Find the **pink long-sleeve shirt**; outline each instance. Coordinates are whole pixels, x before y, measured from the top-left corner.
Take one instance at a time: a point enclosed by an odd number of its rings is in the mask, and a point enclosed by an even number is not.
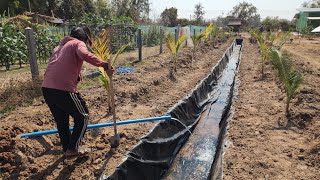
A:
[[[43,87],[61,90],[72,92],[77,92],[77,88],[78,80],[83,63],[85,61],[95,66],[102,67],[107,67],[107,63],[101,60],[91,53],[88,50],[84,42],[79,40],[72,37],[66,36],[60,43],[53,51],[53,53],[50,58],[48,66],[45,73],[44,80],[41,87]]]

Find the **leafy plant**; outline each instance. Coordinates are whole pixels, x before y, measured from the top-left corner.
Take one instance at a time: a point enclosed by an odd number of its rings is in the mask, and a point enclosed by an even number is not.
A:
[[[170,33],[166,36],[165,41],[166,39],[166,44],[171,53],[173,58],[174,64],[173,70],[176,72],[177,72],[177,60],[178,52],[180,48],[182,43],[186,40],[186,38],[183,34],[177,41],[176,43],[174,36]]]
[[[193,45],[192,55],[192,59],[191,64],[192,62],[195,58],[195,53],[201,41],[201,40],[205,35],[204,33],[200,33],[195,36],[192,36],[191,38],[193,42],[194,47]]]
[[[51,55],[52,50],[56,47],[61,39],[61,35],[58,34],[54,36],[49,30],[47,27],[38,27],[37,31],[35,34],[36,45],[37,53],[37,58],[39,61],[39,63],[43,63],[43,64],[47,63],[47,60]]]
[[[294,97],[300,90],[302,86],[303,78],[302,74],[297,71],[293,66],[291,61],[288,55],[284,55],[280,54],[280,52],[275,49],[271,49],[270,52],[270,59],[272,64],[275,68],[277,71],[278,76],[285,90],[286,96],[287,97],[286,102],[286,110],[285,108],[286,115],[289,115],[289,108],[290,102]]]
[[[273,44],[277,37],[277,34],[270,32],[268,32],[265,37],[266,41],[268,41],[269,42],[272,47],[273,45]]]
[[[275,45],[275,46],[279,51],[285,43],[290,39],[290,32],[285,32],[283,33],[279,33],[277,37],[278,40],[279,38],[279,42],[276,44]]]
[[[160,32],[159,27],[155,26],[151,26],[148,30],[148,31],[143,34],[143,44],[149,46],[149,47],[158,45],[159,43],[160,45]]]
[[[261,71],[263,77],[264,75],[264,71],[265,61],[268,59],[269,55],[269,48],[266,40],[263,36],[262,33],[260,33],[256,31],[252,32],[252,35],[256,38],[259,43],[261,54],[262,58],[261,59],[262,66]]]
[[[112,53],[110,49],[110,44],[109,35],[107,31],[102,31],[92,42],[92,49],[97,57],[107,62],[110,57],[111,59]],[[99,70],[101,74],[99,77],[99,79],[101,83],[106,90],[107,91],[108,101],[109,113],[111,113],[112,112],[111,105],[110,83],[110,81],[109,77],[103,67],[99,67]],[[112,66],[114,66],[117,59],[120,54],[126,49],[128,45],[123,45],[116,53],[112,58],[111,63]]]
[[[208,27],[205,29],[204,36],[204,40],[207,42],[208,41],[210,36],[212,33],[212,32],[214,29],[213,23],[210,23]]]
[[[6,70],[9,70],[11,65],[15,64],[18,59],[21,68],[23,62],[24,64],[27,60],[27,50],[25,42],[25,36],[21,29],[13,23],[3,22],[3,20],[0,26],[0,45],[1,43],[0,50],[0,57],[1,65],[6,67]]]
[[[27,49],[25,32],[24,27],[29,25],[34,30],[34,34],[36,42],[37,55],[37,59],[41,62],[45,63],[47,58],[51,55],[52,50],[58,43],[61,37],[53,34],[51,32],[46,25],[33,24],[23,19],[19,19],[15,21],[10,21],[4,17],[0,17],[0,42],[1,46],[0,47],[0,59],[1,65],[6,67],[6,70],[10,70],[11,65],[19,64],[21,69],[22,65],[28,63],[27,55],[28,55]]]

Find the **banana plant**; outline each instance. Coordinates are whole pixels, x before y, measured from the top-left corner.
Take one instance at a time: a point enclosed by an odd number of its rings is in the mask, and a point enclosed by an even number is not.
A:
[[[108,62],[108,59],[111,58],[112,53],[110,49],[110,40],[107,31],[102,31],[93,41],[92,39],[92,44],[91,46],[92,50],[97,57],[106,62]],[[98,78],[101,83],[106,90],[107,92],[108,106],[109,114],[112,112],[111,103],[110,80],[109,77],[103,67],[99,67],[99,70],[101,74]],[[120,47],[120,48],[112,58],[111,63],[112,66],[114,67],[116,61],[118,57],[128,46],[129,45],[124,45]]]
[[[270,57],[271,63],[275,68],[277,71],[277,75],[285,90],[286,96],[286,110],[285,108],[286,115],[289,115],[289,106],[291,101],[295,96],[298,92],[299,93],[302,87],[303,77],[301,73],[300,73],[294,68],[288,55],[281,55],[279,51],[275,49],[271,49],[270,52]]]
[[[204,33],[200,33],[195,36],[192,36],[191,38],[193,42],[192,58],[191,65],[192,63],[195,58],[195,53],[201,41],[201,40],[205,35]]]
[[[186,36],[182,35],[177,41],[176,43],[174,36],[170,33],[166,36],[165,41],[166,39],[166,44],[172,55],[174,63],[174,68],[173,66],[174,72],[177,72],[177,59],[179,50],[181,46],[186,39]]]

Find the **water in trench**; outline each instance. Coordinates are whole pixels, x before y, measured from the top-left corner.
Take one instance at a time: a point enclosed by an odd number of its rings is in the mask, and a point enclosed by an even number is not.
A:
[[[209,97],[212,98],[216,98],[216,100],[209,104],[206,111],[202,113],[201,117],[196,127],[193,132],[193,136],[190,137],[178,154],[169,170],[163,179],[179,179],[183,180],[188,179],[192,180],[195,179],[199,180],[202,179],[211,179],[213,169],[219,165],[214,163],[215,157],[218,161],[218,157],[215,156],[219,149],[219,144],[221,140],[221,132],[224,128],[223,124],[227,116],[227,114],[231,104],[234,81],[238,66],[241,46],[235,46],[233,53],[215,88],[218,90],[218,97]],[[216,171],[213,179],[219,179],[221,176],[221,172]]]
[[[113,174],[108,177],[102,175],[100,179],[125,179],[129,180],[142,179],[151,179],[156,180],[164,178],[167,179],[210,179],[212,170],[217,166],[216,156],[220,150],[219,145],[221,142],[221,135],[225,128],[225,121],[231,102],[235,76],[240,57],[241,43],[242,40],[236,40],[226,51],[222,58],[212,69],[209,75],[200,82],[191,92],[168,111],[167,115],[170,115],[177,120],[159,122],[145,137],[141,138],[138,144],[128,153],[126,158],[117,168]]]

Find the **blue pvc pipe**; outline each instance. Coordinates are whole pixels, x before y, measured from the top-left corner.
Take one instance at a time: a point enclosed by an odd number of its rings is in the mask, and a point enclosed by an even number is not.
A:
[[[130,120],[120,121],[116,122],[117,125],[131,124],[134,123],[144,122],[153,121],[168,120],[172,118],[171,116],[163,116],[159,117],[153,117],[141,119]],[[34,132],[22,134],[18,135],[22,138],[25,137],[33,137],[45,135],[58,133],[58,130],[54,129],[55,130],[49,130]],[[107,122],[109,123],[94,124],[88,125],[87,128],[88,129],[102,128],[103,127],[113,126],[113,122]],[[70,131],[73,131],[73,128],[70,128]]]

